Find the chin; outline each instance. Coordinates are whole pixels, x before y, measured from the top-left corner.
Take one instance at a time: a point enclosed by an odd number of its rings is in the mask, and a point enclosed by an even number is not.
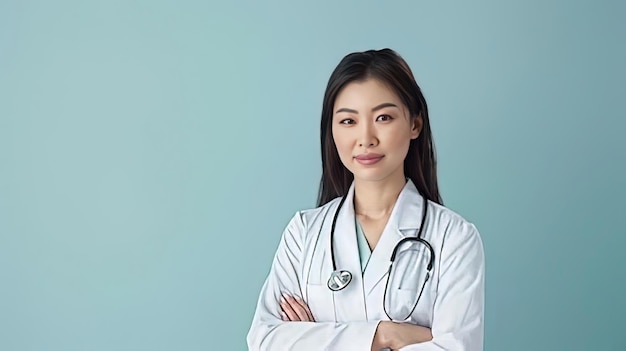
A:
[[[378,171],[377,171],[372,170],[368,172],[366,171],[353,172],[353,173],[355,180],[373,182],[382,181],[388,178],[389,178],[390,174],[389,173],[385,173]]]
[[[360,166],[355,167],[350,170],[353,175],[355,180],[371,182],[376,182],[385,181],[393,178],[397,176],[398,168],[382,167],[371,167],[367,168]],[[403,167],[402,163],[399,167]]]

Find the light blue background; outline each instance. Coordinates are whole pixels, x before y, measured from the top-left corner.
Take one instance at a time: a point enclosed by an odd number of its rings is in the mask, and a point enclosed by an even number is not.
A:
[[[625,264],[626,128],[626,4],[621,1],[527,1],[510,4],[500,1],[258,1],[225,3],[205,1],[0,1],[0,350],[242,350],[259,291],[283,228],[296,210],[314,207],[320,173],[318,129],[323,91],[332,69],[347,52],[386,47],[395,49],[410,63],[429,103],[438,156],[441,188],[445,203],[479,226],[487,256],[486,350],[625,350]]]

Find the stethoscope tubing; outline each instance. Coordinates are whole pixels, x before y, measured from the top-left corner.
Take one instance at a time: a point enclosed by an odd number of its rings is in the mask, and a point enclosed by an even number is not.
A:
[[[401,245],[409,241],[418,242],[424,245],[430,253],[430,258],[426,270],[426,278],[419,292],[418,297],[409,314],[403,319],[406,320],[413,313],[420,299],[426,284],[430,277],[430,273],[433,267],[435,259],[435,255],[434,250],[428,241],[422,238],[426,221],[428,210],[428,200],[426,196],[422,195],[423,202],[422,217],[420,226],[416,237],[406,237],[400,240],[395,246],[390,259],[390,264],[388,272],[388,276],[383,296],[383,310],[389,319],[393,320],[389,314],[385,305],[390,278],[397,252]],[[337,218],[347,196],[343,196],[334,214],[331,226],[330,239],[330,253],[333,272],[328,282],[328,286],[331,291],[336,292],[344,289],[352,281],[352,273],[342,270],[338,272],[335,258],[334,247],[334,237]]]
[[[406,237],[399,241],[394,248],[390,260],[393,264],[399,247],[405,242],[410,241],[417,241],[425,244],[431,253],[431,259],[427,268],[430,272],[434,263],[434,251],[430,243],[422,238],[424,228],[427,215],[428,200],[427,200],[426,196],[422,196],[423,202],[422,217],[420,226],[417,237]],[[347,196],[343,196],[334,214],[331,226],[330,239],[330,253],[333,272],[337,270],[334,249],[334,236],[337,218]]]

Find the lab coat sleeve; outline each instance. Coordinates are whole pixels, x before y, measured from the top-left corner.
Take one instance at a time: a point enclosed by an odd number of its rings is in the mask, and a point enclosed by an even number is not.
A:
[[[434,308],[433,321],[431,330],[433,337],[432,341],[405,346],[401,351],[439,351],[444,350],[467,351],[482,351],[484,334],[484,252],[481,238],[475,226],[470,223],[464,223],[453,228],[447,233],[442,246],[440,264],[439,281]]]
[[[282,292],[297,296],[302,298],[301,276],[301,267],[304,254],[303,250],[306,232],[306,226],[299,212],[290,222],[284,232],[276,253],[268,276],[262,286],[252,324],[247,336],[247,342],[249,351],[263,351],[296,350],[303,351],[326,350],[358,350],[369,351],[379,321],[365,322],[337,323],[331,322],[285,322],[281,320],[279,313],[280,309],[279,300]]]

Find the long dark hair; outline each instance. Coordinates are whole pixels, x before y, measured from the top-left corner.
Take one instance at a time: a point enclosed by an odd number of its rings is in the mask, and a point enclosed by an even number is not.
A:
[[[353,180],[353,175],[341,162],[332,134],[332,124],[333,110],[336,98],[339,93],[347,84],[357,81],[362,81],[372,78],[379,80],[392,88],[397,95],[408,108],[411,120],[421,115],[422,121],[422,129],[418,138],[411,140],[408,152],[404,162],[404,174],[413,181],[420,193],[424,194],[428,199],[437,203],[443,204],[438,188],[436,168],[436,159],[426,102],[409,66],[401,56],[391,49],[383,49],[352,53],[345,56],[332,73],[328,82],[324,96],[321,120],[321,136],[322,174],[318,196],[318,206],[322,206],[337,197],[346,195]]]

